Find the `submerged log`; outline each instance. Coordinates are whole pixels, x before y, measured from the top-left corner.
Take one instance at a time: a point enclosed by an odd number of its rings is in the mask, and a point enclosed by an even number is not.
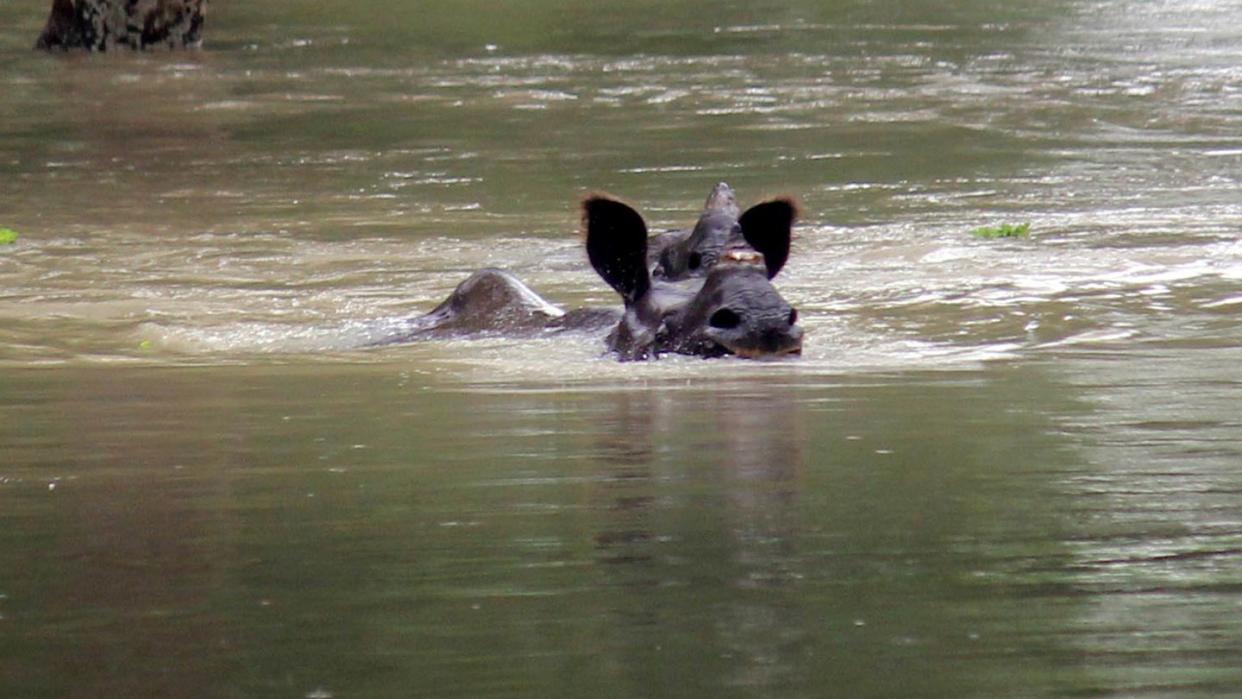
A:
[[[136,50],[164,47],[176,49],[200,45],[207,0],[53,0],[51,12],[46,25],[36,44],[35,49],[82,49],[90,51],[106,51],[118,48],[128,48]]]

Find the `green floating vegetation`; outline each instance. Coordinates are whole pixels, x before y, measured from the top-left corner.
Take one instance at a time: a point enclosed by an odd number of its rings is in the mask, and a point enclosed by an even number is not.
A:
[[[977,228],[971,231],[972,236],[984,239],[1017,238],[1027,237],[1030,229],[1030,222],[1018,224],[1002,224],[997,226],[983,227]]]
[[[5,245],[15,243],[19,237],[17,232],[7,228],[0,227],[0,245]]]

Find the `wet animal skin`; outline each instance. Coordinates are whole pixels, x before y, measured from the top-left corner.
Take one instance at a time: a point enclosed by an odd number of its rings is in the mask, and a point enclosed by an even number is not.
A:
[[[620,294],[625,304],[624,314],[607,339],[609,349],[622,359],[648,359],[667,352],[712,357],[730,354],[758,358],[800,353],[803,330],[797,326],[797,313],[770,283],[787,260],[797,206],[790,198],[776,199],[758,204],[725,224],[715,219],[711,224],[725,233],[711,243],[710,255],[691,244],[686,260],[700,254],[699,264],[672,270],[662,266],[676,242],[661,253],[657,271],[664,270],[664,279],[654,278],[648,270],[648,237],[646,223],[635,209],[609,196],[589,196],[582,206],[588,256],[596,272]],[[695,231],[701,230],[703,221],[721,217],[709,195],[708,206]],[[694,231],[685,240],[693,242]]]
[[[594,270],[623,298],[623,310],[586,308],[566,312],[545,301],[513,275],[500,269],[482,269],[463,281],[447,299],[430,312],[407,321],[399,333],[376,344],[388,344],[434,338],[487,333],[514,336],[573,331],[607,333],[606,348],[621,360],[645,360],[672,353],[711,357],[734,355],[747,358],[770,358],[800,353],[803,332],[797,324],[797,313],[770,283],[786,262],[798,206],[790,198],[779,198],[763,202],[738,215],[731,188],[717,184],[695,228],[649,237],[643,217],[631,206],[609,195],[590,195],[581,204],[587,254]]]

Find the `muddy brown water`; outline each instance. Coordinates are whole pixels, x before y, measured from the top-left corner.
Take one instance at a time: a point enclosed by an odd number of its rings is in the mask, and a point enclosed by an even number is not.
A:
[[[217,1],[199,53],[52,57],[29,52],[46,10],[38,1],[0,5],[0,225],[21,235],[0,249],[0,694],[7,696],[452,696],[757,697],[1239,696],[1242,690],[1242,9],[1232,2],[1053,1],[1005,8],[982,2],[587,2],[245,3]],[[393,320],[430,309],[474,268],[503,265],[562,307],[616,303],[585,262],[573,207],[584,191],[607,190],[636,203],[657,229],[689,224],[711,185],[725,180],[747,205],[771,194],[795,194],[805,207],[790,262],[776,281],[807,331],[801,359],[766,363],[680,358],[624,365],[603,356],[599,337],[460,339],[367,350],[357,348]],[[1029,238],[985,241],[969,234],[977,226],[1028,222]]]

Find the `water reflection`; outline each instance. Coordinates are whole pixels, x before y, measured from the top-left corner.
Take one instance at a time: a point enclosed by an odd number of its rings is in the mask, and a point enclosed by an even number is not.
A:
[[[233,671],[227,655],[204,655],[203,647],[228,647],[232,622],[218,606],[223,591],[231,587],[236,518],[228,511],[232,484],[223,471],[233,433],[226,420],[200,422],[194,438],[170,426],[183,418],[169,415],[168,405],[187,402],[183,383],[153,382],[104,373],[70,379],[51,375],[38,393],[29,393],[27,382],[9,380],[0,392],[9,417],[20,411],[24,430],[3,432],[7,455],[1,493],[7,537],[0,592],[8,603],[0,611],[7,619],[6,688],[17,696],[48,692],[68,696],[102,692],[180,695],[188,687],[209,685],[220,673]],[[213,386],[194,390],[195,405],[231,406],[228,392]]]
[[[709,575],[712,584],[749,593],[721,600],[711,606],[711,645],[729,662],[722,685],[764,688],[787,686],[794,680],[792,651],[803,638],[795,606],[782,596],[770,596],[802,577],[796,570],[797,498],[805,439],[800,430],[801,414],[790,392],[763,390],[722,400],[716,394],[674,394],[646,391],[626,392],[617,397],[598,446],[606,472],[599,489],[607,529],[594,535],[597,558],[603,565],[604,585],[621,589],[612,611],[621,627],[616,632],[620,646],[635,633],[656,632],[679,624],[676,612],[651,603],[664,587],[699,587]],[[690,492],[673,499],[665,492],[670,481],[693,481]],[[639,681],[643,674],[637,665],[619,672]],[[692,510],[671,520],[667,515],[684,507]]]
[[[1110,660],[1093,673],[1098,684],[1142,691],[1144,675],[1173,654],[1203,658],[1197,672],[1168,671],[1173,681],[1207,694],[1235,692],[1240,683],[1235,660],[1239,627],[1231,622],[1217,624],[1211,610],[1238,607],[1241,588],[1242,510],[1238,498],[1242,485],[1236,466],[1242,462],[1242,423],[1219,410],[1226,403],[1235,402],[1239,384],[1230,366],[1238,361],[1238,348],[1209,346],[1191,348],[1198,368],[1214,367],[1211,380],[1196,380],[1194,390],[1170,391],[1167,387],[1188,369],[1183,355],[1154,348],[1123,361],[1101,355],[1080,368],[1062,367],[1067,383],[1076,386],[1108,384],[1111,391],[1094,399],[1091,411],[1066,425],[1085,439],[1088,468],[1066,481],[1076,517],[1094,525],[1073,542],[1073,567],[1080,586],[1093,594],[1082,616],[1092,631],[1073,642],[1083,653]]]
[[[827,678],[856,697],[917,689],[920,696],[994,695],[1014,686],[1225,686],[1233,671],[1220,659],[1238,634],[1216,622],[1237,596],[1229,565],[1238,556],[1234,423],[1200,419],[1187,401],[1160,408],[1146,394],[1156,384],[1106,357],[1087,375],[1024,365],[956,376],[931,373],[809,387],[749,378],[724,383],[575,390],[445,385],[426,373],[397,375],[381,364],[333,371],[214,368],[151,374],[142,369],[93,369],[18,375],[7,384],[0,433],[15,463],[0,470],[5,540],[0,587],[6,670],[18,689],[48,686],[28,670],[88,649],[98,661],[64,670],[91,687],[130,692],[172,683],[242,693],[417,689],[445,696],[473,696],[496,683],[555,696],[577,682],[608,683],[620,695],[749,693],[812,696]],[[1138,684],[1120,677],[1170,652],[1200,659],[1197,673],[1159,672]],[[1232,387],[1224,381],[1200,396],[1200,410],[1213,415]],[[1135,400],[1093,404],[1094,386],[1104,380]],[[1193,435],[1216,434],[1214,453],[1187,449]]]
[[[0,693],[8,695],[563,696],[591,690],[609,696],[1005,696],[1027,694],[1237,694],[1239,512],[1237,504],[1240,268],[1238,3],[1221,2],[624,2],[583,10],[558,2],[220,3],[202,55],[51,59],[28,52],[44,13],[0,3],[0,224],[23,234],[0,252]],[[800,195],[808,213],[780,288],[802,309],[810,341],[802,362],[774,365],[665,361],[638,366],[599,361],[599,344],[480,341],[351,352],[365,323],[427,310],[474,268],[502,264],[566,307],[616,303],[584,265],[572,201],[582,189],[607,188],[637,199],[661,227],[689,220],[705,186],[728,178],[749,201],[777,191]],[[991,245],[966,232],[996,220],[1033,222],[1031,240]]]

